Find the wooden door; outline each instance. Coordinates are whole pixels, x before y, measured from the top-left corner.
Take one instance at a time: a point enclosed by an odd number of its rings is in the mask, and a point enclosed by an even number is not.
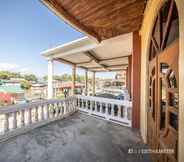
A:
[[[149,66],[149,91],[148,124],[148,137],[147,135],[148,144],[152,151],[158,152],[151,155],[154,162],[177,162],[177,158],[178,132],[178,96],[179,92],[178,87],[179,83],[178,80],[179,76],[178,69],[179,39],[178,41],[179,33],[179,26],[177,9],[174,0],[168,0],[159,11],[153,30],[152,35],[150,47]]]

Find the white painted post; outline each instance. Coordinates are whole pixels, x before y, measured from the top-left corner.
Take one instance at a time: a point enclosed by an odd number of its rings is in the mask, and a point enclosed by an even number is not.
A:
[[[54,60],[50,59],[48,61],[48,99],[52,99],[53,97],[53,61]]]

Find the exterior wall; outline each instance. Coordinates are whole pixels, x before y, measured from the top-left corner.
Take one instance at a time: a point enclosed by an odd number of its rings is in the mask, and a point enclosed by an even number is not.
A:
[[[141,61],[141,113],[140,111],[141,119],[140,123],[141,125],[141,134],[143,138],[143,139],[146,143],[147,129],[147,99],[148,93],[147,95],[148,89],[148,58],[150,39],[151,33],[156,16],[159,10],[164,2],[164,0],[149,0],[147,4],[146,9],[144,14],[144,18],[140,33],[141,35],[141,48],[142,52]],[[179,15],[179,30],[180,34],[179,43],[179,92],[179,144],[178,148],[179,154],[179,162],[183,162],[184,158],[184,154],[182,154],[182,150],[184,150],[184,97],[184,9],[183,11],[184,5],[184,1],[182,0],[175,0],[176,2],[177,7]]]

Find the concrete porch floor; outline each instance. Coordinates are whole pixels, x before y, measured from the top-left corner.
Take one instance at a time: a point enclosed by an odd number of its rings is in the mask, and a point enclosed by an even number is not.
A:
[[[67,118],[33,130],[27,133],[13,138],[0,144],[0,162],[149,162],[150,160],[147,154],[128,154],[128,149],[131,148],[146,148],[146,147],[141,140],[139,134],[131,129],[92,117],[79,113],[75,113],[75,114]]]

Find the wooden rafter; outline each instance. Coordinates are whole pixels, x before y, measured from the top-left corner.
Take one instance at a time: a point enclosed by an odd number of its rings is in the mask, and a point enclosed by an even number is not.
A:
[[[77,29],[84,32],[89,35],[93,36],[95,38],[100,42],[101,40],[97,33],[91,29],[88,28],[77,20],[77,19],[67,12],[67,11],[61,4],[58,0],[40,0],[41,2],[51,10],[58,16],[62,19],[68,24],[71,25]]]
[[[95,38],[99,41],[113,37],[123,34],[128,33],[139,30],[142,22],[144,10],[146,5],[147,0],[91,0],[39,0],[42,2],[51,10],[62,19],[69,24],[74,27],[81,32],[82,32]],[[125,14],[127,16],[121,16]]]
[[[112,68],[123,67],[129,65],[127,64],[119,64],[115,65],[112,65],[106,66],[106,70],[107,68],[108,70]],[[101,69],[103,67],[90,67],[87,69]]]
[[[100,63],[100,59],[96,57],[94,51],[90,50],[92,51],[87,51],[85,52],[86,56],[87,56],[94,61],[96,61],[94,62],[98,64],[98,65],[107,70],[106,67],[107,69],[107,66],[103,64]]]

